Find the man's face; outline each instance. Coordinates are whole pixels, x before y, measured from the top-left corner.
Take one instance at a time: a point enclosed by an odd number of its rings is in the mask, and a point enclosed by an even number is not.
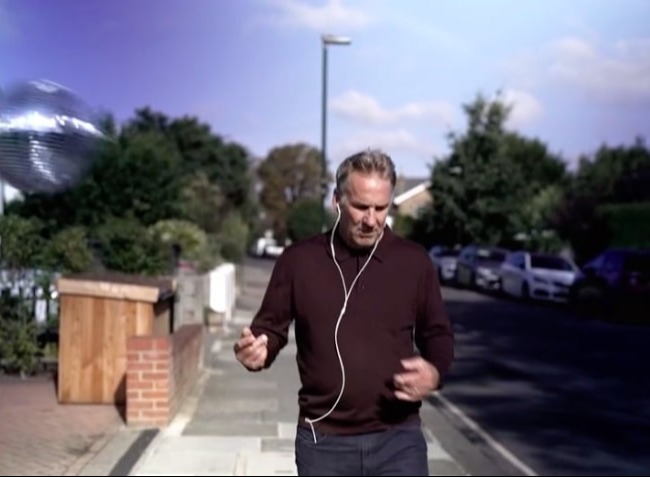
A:
[[[338,203],[341,209],[341,219],[339,225],[339,232],[348,245],[354,248],[361,248],[372,247],[382,232],[390,208],[392,196],[392,188],[390,180],[383,178],[375,173],[369,175],[358,172],[352,172],[348,177],[346,190],[338,191],[334,199],[334,206]]]

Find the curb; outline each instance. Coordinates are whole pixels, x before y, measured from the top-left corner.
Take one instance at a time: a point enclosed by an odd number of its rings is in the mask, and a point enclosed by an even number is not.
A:
[[[96,458],[97,456],[119,432],[119,427],[104,434],[91,445],[85,454],[81,456],[62,473],[63,476],[78,476],[86,466]]]
[[[140,454],[144,451],[158,431],[157,429],[145,429],[133,430],[123,427],[105,435],[90,448],[87,454],[79,459],[61,475],[68,476],[110,476],[127,475],[138,460]]]

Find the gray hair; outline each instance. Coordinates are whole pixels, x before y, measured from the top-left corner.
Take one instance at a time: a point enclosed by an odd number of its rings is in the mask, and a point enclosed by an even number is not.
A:
[[[340,196],[345,195],[348,177],[353,172],[358,172],[369,175],[376,174],[385,179],[390,180],[392,189],[394,189],[396,184],[396,175],[395,166],[390,156],[378,149],[368,149],[352,155],[345,159],[339,166],[336,173],[336,188]]]

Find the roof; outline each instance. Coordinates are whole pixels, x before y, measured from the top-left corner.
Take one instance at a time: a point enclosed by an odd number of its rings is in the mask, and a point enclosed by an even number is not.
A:
[[[401,176],[399,176],[396,182],[394,194],[396,197],[424,183],[428,183],[429,179],[425,177],[413,177],[409,178]]]
[[[58,279],[56,288],[60,294],[100,297],[149,302],[154,303],[168,298],[176,292],[176,281],[170,277],[154,277],[116,272],[99,273],[91,272],[67,275]]]
[[[395,188],[394,200],[393,201],[394,205],[398,206],[413,197],[427,190],[430,184],[429,180],[426,178],[410,178],[398,177]]]

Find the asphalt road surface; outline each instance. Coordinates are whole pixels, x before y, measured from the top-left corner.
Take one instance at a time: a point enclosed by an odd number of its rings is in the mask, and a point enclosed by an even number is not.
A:
[[[496,299],[471,292],[445,288],[443,292],[448,312],[454,324],[457,342],[455,363],[450,377],[441,394],[499,445],[511,453],[530,470],[540,475],[648,475],[650,469],[650,326],[618,325],[602,322],[580,320],[560,307],[524,304],[506,299]],[[476,435],[475,445],[489,445]]]

